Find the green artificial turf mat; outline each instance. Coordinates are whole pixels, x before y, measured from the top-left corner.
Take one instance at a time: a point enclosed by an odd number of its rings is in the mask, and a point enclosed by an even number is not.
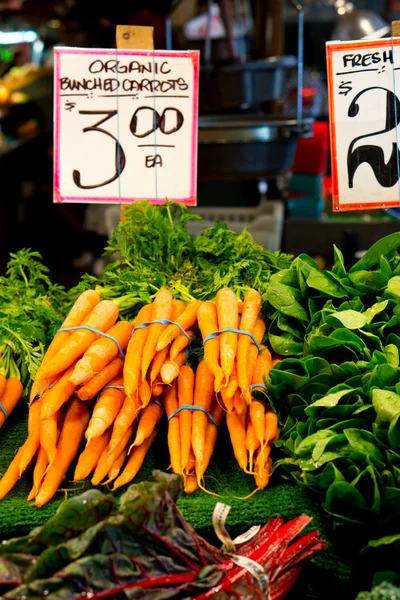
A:
[[[328,581],[332,592],[338,593],[340,586],[348,587],[351,574],[351,567],[348,559],[342,560],[335,551],[331,539],[332,532],[321,510],[320,503],[304,489],[293,484],[272,480],[269,487],[246,500],[236,499],[230,496],[245,496],[253,491],[255,487],[254,479],[241,471],[238,467],[232,454],[226,432],[223,427],[217,447],[215,458],[207,473],[206,484],[209,489],[224,497],[217,498],[200,490],[191,495],[181,494],[178,505],[184,516],[199,534],[218,544],[213,535],[211,519],[215,503],[219,500],[231,505],[231,509],[227,522],[227,528],[233,538],[253,525],[265,523],[270,516],[280,514],[285,520],[293,518],[301,513],[305,513],[314,517],[311,528],[318,528],[328,543],[327,549],[316,558],[315,565],[308,567],[306,572],[310,573],[314,571],[311,596],[307,593],[304,597],[315,597],[315,584],[318,580],[324,587]],[[92,487],[89,480],[75,484],[71,481],[72,471],[63,483],[63,490],[59,491],[51,502],[39,509],[26,500],[32,485],[32,468],[30,468],[13,489],[0,503],[0,538],[4,538],[24,535],[32,528],[41,524],[53,515],[65,498],[82,492]],[[25,416],[14,414],[1,431],[0,476],[4,473],[16,452],[26,438],[27,425]],[[135,481],[150,479],[154,467],[165,470],[168,466],[165,431],[161,431]],[[310,584],[305,575],[301,579],[306,586]],[[125,490],[123,488],[116,493],[117,497]]]

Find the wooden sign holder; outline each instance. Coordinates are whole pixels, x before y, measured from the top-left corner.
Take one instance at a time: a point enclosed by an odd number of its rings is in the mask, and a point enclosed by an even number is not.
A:
[[[154,42],[153,27],[118,25],[116,31],[116,45],[117,49],[148,50],[154,50]],[[120,218],[124,220],[124,217],[126,206],[122,205],[120,212]]]

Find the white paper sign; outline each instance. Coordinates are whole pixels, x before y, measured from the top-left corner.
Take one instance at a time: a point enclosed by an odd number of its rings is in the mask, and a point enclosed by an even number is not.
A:
[[[398,124],[400,120],[400,38],[350,42],[328,42],[327,47],[328,79],[332,165],[333,206],[335,210],[356,210],[400,206],[399,160],[400,156],[398,147],[400,144]]]
[[[99,50],[59,47],[55,51],[55,129],[54,202],[112,203],[129,203],[145,199],[153,203],[164,203],[166,199],[196,206],[198,99],[199,56],[197,51],[182,52],[122,50]]]

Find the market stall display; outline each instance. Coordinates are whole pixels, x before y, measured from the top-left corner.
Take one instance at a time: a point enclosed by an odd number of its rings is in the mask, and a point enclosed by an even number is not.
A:
[[[347,269],[339,249],[334,248],[335,260],[332,270],[322,272],[315,261],[303,254],[296,258],[267,251],[253,242],[248,234],[231,232],[220,222],[193,239],[187,232],[187,223],[193,216],[186,207],[170,204],[154,207],[145,203],[130,206],[106,249],[116,260],[108,265],[101,279],[85,275],[79,285],[67,293],[51,283],[36,257],[28,272],[29,252],[13,256],[4,284],[17,290],[20,306],[27,306],[25,294],[37,304],[50,325],[41,338],[35,327],[27,338],[41,341],[35,365],[23,370],[30,346],[16,343],[7,351],[21,370],[25,397],[29,393],[33,402],[26,422],[22,403],[6,425],[1,487],[12,490],[0,504],[0,514],[16,502],[16,523],[8,516],[9,531],[23,531],[21,516],[32,527],[52,515],[61,501],[57,498],[39,511],[26,502],[27,493],[40,506],[52,498],[68,470],[78,483],[67,487],[75,494],[105,479],[114,489],[129,483],[138,471],[139,481],[147,478],[154,465],[166,469],[170,463],[188,491],[205,486],[212,496],[200,491],[179,501],[185,513],[202,531],[218,495],[244,507],[242,518],[261,523],[263,511],[281,512],[297,506],[288,504],[289,493],[313,499],[309,509],[330,530],[332,523],[353,534],[351,546],[361,564],[372,564],[377,580],[394,579],[398,528],[398,434],[399,307],[400,233],[392,234],[373,245],[358,263]],[[1,296],[2,339],[10,335],[6,320],[16,312],[15,331],[19,336],[18,322],[27,315],[17,313],[15,295]],[[244,501],[255,490],[247,471],[255,475],[257,489],[269,480],[272,469],[271,487]],[[55,299],[51,311],[42,307],[48,296]],[[75,329],[86,320],[97,330]],[[31,461],[34,472],[18,479]],[[42,438],[41,428],[47,420],[47,436]],[[392,548],[390,560],[383,560],[387,548]],[[260,463],[266,471],[256,473]],[[114,433],[121,412],[118,434]],[[128,355],[134,360],[127,369]]]

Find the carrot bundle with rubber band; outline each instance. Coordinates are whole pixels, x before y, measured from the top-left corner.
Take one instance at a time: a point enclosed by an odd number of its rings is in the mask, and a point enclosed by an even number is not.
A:
[[[253,375],[256,365],[258,355],[259,351],[256,345],[251,341],[247,356],[247,380],[250,384],[253,380]],[[256,341],[260,348],[266,329],[266,321],[263,315],[260,314],[258,318],[255,326],[253,331],[253,335]],[[248,387],[243,394],[247,404],[250,404],[252,397],[250,388]]]
[[[251,421],[254,428],[256,437],[262,447],[264,446],[265,440],[265,406],[264,402],[254,399],[253,399],[250,405],[249,409],[249,413]]]
[[[230,376],[226,386],[221,389],[221,392],[223,392],[223,398],[229,400],[233,398],[239,385],[238,382],[238,377],[237,372],[236,361],[235,361],[232,372]]]
[[[43,419],[49,419],[60,409],[63,404],[69,400],[69,399],[77,389],[77,385],[71,382],[70,378],[74,369],[74,365],[71,365],[52,386],[45,393],[42,398],[42,406],[40,418]]]
[[[101,372],[96,375],[84,385],[76,392],[77,396],[84,402],[93,398],[117,376],[123,371],[124,361],[120,358],[116,358],[106,366]],[[122,381],[123,386],[123,378]]]
[[[138,391],[139,405],[141,409],[143,409],[147,406],[150,401],[151,397],[151,388],[147,380],[145,379],[139,383]]]
[[[162,416],[163,412],[161,405],[157,402],[150,402],[142,412],[141,412],[139,417],[135,440],[130,447],[128,453],[130,453],[132,448],[136,446],[140,446],[152,433]]]
[[[265,442],[268,443],[276,440],[279,434],[278,429],[278,418],[276,414],[271,409],[267,409],[265,416],[265,432],[264,436],[265,438]]]
[[[182,333],[181,328],[187,330],[194,326],[197,320],[197,315],[198,309],[202,301],[194,300],[188,304],[183,313],[176,318],[174,322],[178,325],[173,324],[169,325],[162,333],[157,343],[156,350],[160,351],[174,341],[177,336]]]
[[[111,434],[111,430],[107,428],[99,437],[93,438],[89,441],[82,453],[80,455],[74,473],[74,482],[79,481],[84,479],[93,472],[97,465],[103,452],[107,446],[109,442]]]
[[[32,402],[43,396],[46,391],[53,386],[55,382],[59,379],[59,374],[48,378],[35,380],[32,384],[30,393],[29,398],[30,402]]]
[[[245,296],[243,304],[243,309],[240,321],[239,329],[251,333],[253,333],[261,308],[262,299],[260,293],[253,289],[250,289]],[[251,339],[248,335],[241,334],[238,341],[237,362],[238,380],[242,393],[245,394],[250,383],[248,379],[248,368],[247,364],[248,360],[248,352],[250,347]]]
[[[91,483],[94,485],[98,485],[107,475],[111,467],[125,449],[127,450],[133,433],[133,426],[131,425],[126,431],[118,445],[112,450],[110,448],[110,443],[105,449],[101,455],[92,478]]]
[[[168,427],[167,440],[172,471],[177,474],[183,474],[183,470],[181,464],[181,453],[180,430],[180,413],[172,416],[179,407],[177,386],[177,382],[175,380],[171,386],[165,387],[163,394],[164,407],[168,418]]]
[[[88,349],[80,360],[76,364],[73,372],[70,378],[71,382],[77,385],[82,385],[88,382],[91,378],[99,373],[113,360],[119,355],[126,350],[129,341],[133,330],[133,324],[125,321],[120,321],[105,332],[114,339],[106,337],[102,337],[94,342]]]
[[[53,463],[47,471],[35,500],[36,506],[40,507],[47,503],[54,495],[58,489],[69,467],[77,454],[89,420],[89,411],[87,405],[78,399],[74,399],[69,402],[57,447],[57,454]]]
[[[235,412],[236,411],[238,415],[243,415],[247,407],[247,405],[244,400],[241,394],[240,388],[237,388],[234,395],[233,400],[233,404]]]
[[[219,336],[217,336],[208,340],[204,345],[204,359],[215,378],[215,391],[219,393],[223,381],[224,375],[220,365],[220,343]],[[215,305],[211,302],[203,302],[198,309],[198,323],[203,340],[210,336],[218,330],[217,312]]]
[[[47,361],[40,368],[43,377],[50,377],[66,370],[78,359],[82,356],[94,341],[99,338],[100,334],[88,329],[80,328],[74,331],[58,350],[56,354]],[[109,300],[103,300],[96,305],[90,314],[79,327],[87,327],[102,332],[107,331],[117,320],[119,312],[115,303]]]
[[[147,327],[140,329],[135,329],[127,347],[126,356],[123,370],[125,393],[129,398],[133,398],[138,388],[139,383],[143,349],[145,345],[149,332]],[[152,310],[152,305],[150,304],[143,307],[139,312],[135,322],[135,328],[151,320]]]
[[[144,380],[151,362],[156,354],[156,346],[161,335],[167,326],[160,323],[153,323],[148,327],[149,333],[145,345],[143,349],[141,371],[141,379]],[[170,292],[165,289],[161,289],[156,295],[153,303],[151,321],[164,320],[170,320],[172,312],[172,297]]]
[[[181,368],[186,361],[187,356],[185,350],[179,353],[174,362],[167,360],[162,367],[160,372],[163,383],[167,385],[172,383],[173,380],[177,378],[180,373]]]
[[[150,436],[140,446],[134,447],[130,454],[126,465],[122,473],[114,482],[113,491],[122,486],[132,481],[140,469],[143,463],[149,449],[157,435],[157,429],[155,429]]]
[[[220,331],[227,329],[238,329],[238,308],[237,299],[233,291],[228,288],[224,288],[217,293],[216,300],[216,304],[218,323],[218,327]],[[225,383],[226,385],[233,370],[237,351],[238,337],[237,333],[230,332],[220,333],[220,362],[223,373],[225,377]]]
[[[77,298],[68,315],[62,324],[61,328],[73,327],[81,325],[100,301],[100,295],[94,290],[86,290]],[[59,331],[54,337],[46,352],[41,365],[38,370],[35,379],[35,383],[37,380],[44,379],[42,373],[48,362],[57,352],[60,348],[70,336],[72,332],[68,331],[63,332]]]
[[[19,470],[19,477],[24,472],[31,462],[35,455],[40,445],[40,424],[41,400],[39,399],[30,405],[28,416],[28,437],[24,445],[24,451],[20,457]]]
[[[215,395],[214,386],[214,376],[205,361],[199,363],[195,376],[194,396],[193,405],[199,407],[209,412]],[[198,410],[193,412],[192,417],[192,429],[191,434],[192,442],[192,446],[195,458],[201,470],[204,460],[204,450],[206,443],[206,437],[207,425],[209,418],[206,412]]]

